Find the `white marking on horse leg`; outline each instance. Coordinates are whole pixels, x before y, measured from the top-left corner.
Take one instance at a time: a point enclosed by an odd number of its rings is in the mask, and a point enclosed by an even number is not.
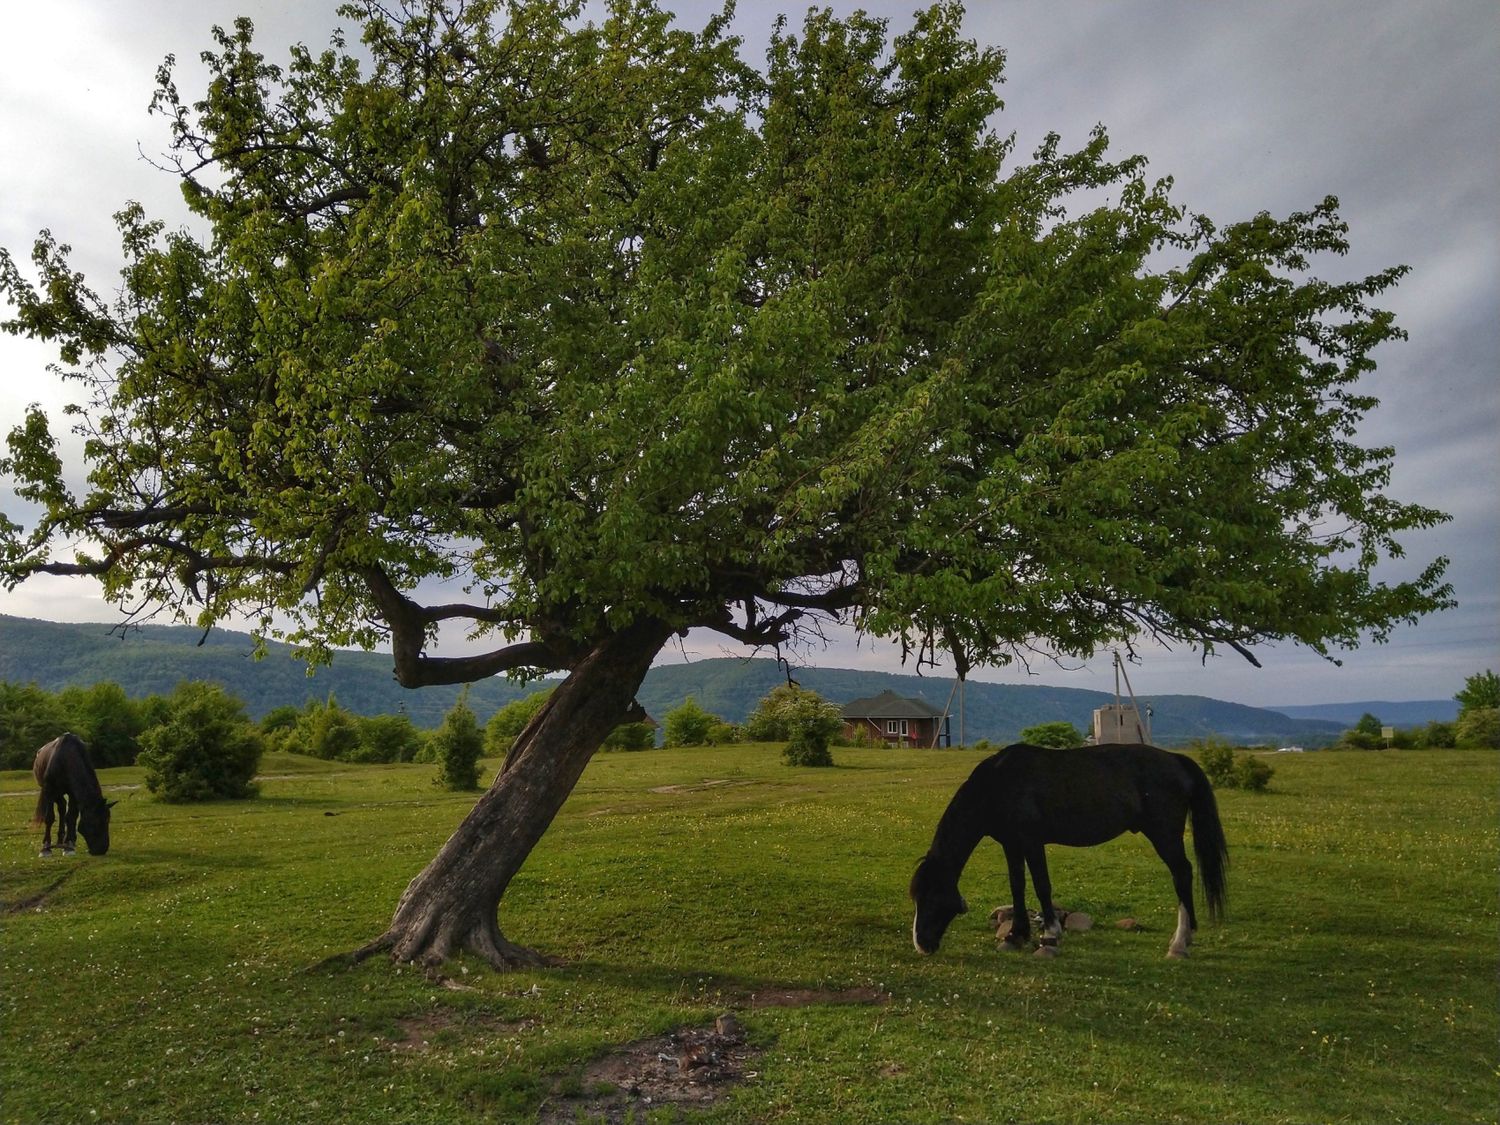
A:
[[[1044,928],[1046,936],[1054,940],[1059,940],[1063,932],[1063,926],[1061,922],[1054,917],[1053,922]]]
[[[1187,909],[1179,904],[1178,923],[1167,952],[1167,957],[1177,959],[1189,957],[1189,947],[1191,943],[1192,931],[1189,921]]]

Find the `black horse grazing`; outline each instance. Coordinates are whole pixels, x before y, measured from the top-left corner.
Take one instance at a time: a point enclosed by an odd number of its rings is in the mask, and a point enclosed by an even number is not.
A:
[[[960,873],[982,837],[991,836],[1005,851],[1014,908],[1013,928],[1005,944],[1018,950],[1030,939],[1030,923],[1025,907],[1025,870],[1029,867],[1048,936],[1055,938],[1062,931],[1054,912],[1044,849],[1050,843],[1077,846],[1099,845],[1128,831],[1141,833],[1150,841],[1171,872],[1179,904],[1177,927],[1166,955],[1185,958],[1197,921],[1193,903],[1192,868],[1184,849],[1184,826],[1191,815],[1195,851],[1209,915],[1221,919],[1226,898],[1227,849],[1211,784],[1193,759],[1141,744],[1124,744],[1072,749],[1042,748],[1022,743],[1010,746],[981,762],[959,788],[939,822],[929,853],[919,863],[909,888],[916,905],[912,937],[919,953],[936,953],[945,928],[968,907],[957,887]]]
[[[106,855],[110,844],[109,832],[110,810],[115,802],[106,802],[82,740],[70,732],[46,744],[37,752],[33,768],[34,776],[41,789],[32,823],[45,825],[41,856],[51,855],[54,810],[59,821],[58,842],[65,854],[74,854],[78,832],[83,834],[89,854]]]

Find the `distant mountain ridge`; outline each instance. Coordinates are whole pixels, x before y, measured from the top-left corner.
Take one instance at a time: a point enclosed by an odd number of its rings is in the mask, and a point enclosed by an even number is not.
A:
[[[1345,728],[1353,727],[1364,714],[1372,714],[1381,720],[1382,724],[1403,728],[1423,726],[1430,722],[1453,722],[1458,716],[1460,708],[1457,699],[1443,700],[1393,701],[1363,701],[1296,706],[1276,707],[1271,709],[1295,719],[1310,719],[1334,722]]]
[[[454,684],[407,690],[394,682],[389,654],[340,651],[331,665],[309,676],[288,645],[270,643],[264,660],[252,660],[253,639],[247,634],[226,630],[202,631],[184,626],[142,626],[121,637],[105,624],[55,623],[0,614],[0,680],[35,684],[50,691],[111,680],[133,697],[169,692],[182,679],[217,680],[243,700],[254,718],[284,703],[296,706],[334,694],[342,705],[359,714],[406,713],[420,726],[436,726],[462,690]],[[1325,744],[1351,723],[1299,716],[1197,696],[1169,695],[1142,698],[1151,708],[1154,740],[1168,746],[1211,735],[1249,744]],[[1068,721],[1087,733],[1095,708],[1114,699],[1109,693],[1081,689],[968,681],[961,717],[955,697],[950,708],[953,741],[986,739],[999,744],[1015,741],[1023,728],[1047,721]],[[644,708],[658,719],[692,695],[701,706],[731,722],[742,722],[766,693],[787,677],[775,660],[719,658],[653,667],[638,696]],[[954,680],[844,669],[807,667],[794,670],[797,682],[839,704],[887,690],[923,699],[940,709],[948,705]],[[541,687],[494,678],[470,684],[469,703],[483,723],[496,709]]]

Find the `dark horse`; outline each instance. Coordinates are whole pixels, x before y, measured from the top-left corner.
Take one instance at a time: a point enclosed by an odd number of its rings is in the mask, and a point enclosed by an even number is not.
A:
[[[58,842],[65,854],[74,854],[78,832],[83,834],[89,854],[106,855],[110,844],[109,834],[110,810],[115,802],[106,802],[82,740],[70,732],[46,744],[37,752],[33,769],[34,776],[41,789],[32,823],[45,825],[41,856],[50,856],[54,810],[59,821]]]
[[[1055,939],[1062,931],[1054,911],[1044,848],[1049,843],[1077,846],[1098,845],[1131,830],[1146,836],[1170,871],[1179,904],[1177,927],[1166,955],[1185,958],[1197,923],[1193,902],[1192,873],[1183,840],[1186,821],[1191,817],[1195,853],[1210,918],[1221,919],[1225,909],[1227,849],[1211,784],[1193,759],[1137,743],[1070,749],[1042,748],[1022,743],[1007,747],[981,762],[957,791],[940,820],[929,852],[919,863],[909,888],[916,905],[912,936],[919,953],[933,954],[952,919],[968,909],[958,889],[958,876],[983,836],[993,837],[1005,851],[1014,910],[1013,927],[1005,944],[1019,950],[1030,938],[1030,922],[1025,907],[1025,870],[1029,867],[1048,936]]]

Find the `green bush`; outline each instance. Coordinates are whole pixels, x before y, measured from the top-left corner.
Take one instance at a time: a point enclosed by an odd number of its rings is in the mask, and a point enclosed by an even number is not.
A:
[[[1461,713],[1454,725],[1455,742],[1457,746],[1471,748],[1500,748],[1500,708],[1468,708]]]
[[[716,723],[722,725],[722,720],[700,707],[690,695],[680,706],[668,712],[664,717],[664,744],[668,747],[702,746],[711,744],[710,740]]]
[[[258,725],[262,733],[266,735],[280,734],[295,729],[302,717],[303,711],[297,707],[289,704],[284,704],[273,708],[262,717]]]
[[[475,790],[479,787],[479,761],[484,749],[484,739],[473,711],[467,705],[466,690],[445,716],[442,724],[432,735],[430,741],[439,769],[436,782],[441,788],[457,791]]]
[[[836,738],[844,745],[879,745],[879,740],[868,737],[863,730],[856,730],[852,738],[843,737],[844,725],[840,709],[814,692],[790,682],[771,689],[759,702],[746,721],[743,732],[750,741],[787,741],[783,756],[788,765],[829,766],[833,764],[829,748]]]
[[[167,699],[168,713],[166,720],[143,732],[139,739],[141,750],[136,763],[144,767],[147,789],[167,802],[182,802],[254,796],[255,787],[250,783],[258,768],[264,745],[260,733],[248,720],[242,703],[215,683],[189,682],[180,684]]]
[[[1236,788],[1251,791],[1264,791],[1274,774],[1274,768],[1261,756],[1249,753],[1237,754],[1232,746],[1217,737],[1196,741],[1190,748],[1196,750],[1199,762],[1205,774],[1216,789]]]
[[[1431,721],[1416,732],[1415,747],[1426,749],[1442,749],[1456,747],[1456,736],[1453,722]]]
[[[775,713],[787,732],[788,743],[783,753],[783,761],[792,766],[827,767],[834,765],[829,749],[832,738],[844,729],[840,709],[812,691],[787,685],[789,689],[774,704]]]
[[[706,736],[706,744],[712,746],[734,745],[746,740],[743,728],[715,717],[709,726]]]
[[[744,727],[745,736],[749,741],[762,742],[779,742],[788,740],[791,736],[786,719],[781,710],[782,704],[789,698],[793,697],[800,689],[790,684],[782,684],[770,690],[757,704],[746,720]]]
[[[1249,754],[1239,756],[1234,768],[1234,786],[1249,791],[1262,791],[1266,789],[1274,772],[1273,767],[1261,757]]]
[[[1488,669],[1483,672],[1467,677],[1463,688],[1452,697],[1460,704],[1460,715],[1477,710],[1500,710],[1500,677],[1493,671]]]
[[[358,744],[347,760],[365,763],[392,763],[413,761],[423,742],[422,735],[405,714],[387,714],[357,718]]]
[[[655,728],[644,721],[617,726],[604,740],[601,748],[607,751],[639,751],[655,748]]]
[[[832,740],[832,745],[843,747],[866,749],[877,749],[885,746],[884,740],[865,723],[855,724],[851,732],[846,732],[842,725],[840,732],[836,734]]]
[[[1021,730],[1019,738],[1023,742],[1042,747],[1059,748],[1068,748],[1084,746],[1085,738],[1070,721],[1055,721],[1035,725]]]
[[[1206,776],[1215,788],[1231,788],[1235,786],[1235,758],[1233,748],[1226,743],[1216,739],[1209,739],[1198,744],[1198,760]]]
[[[310,704],[300,720],[297,729],[297,740],[300,745],[299,752],[326,760],[355,761],[360,748],[361,736],[360,719],[340,705],[331,694],[325,704]]]
[[[503,758],[509,751],[515,739],[546,702],[553,689],[549,687],[508,703],[495,712],[487,722],[484,733],[484,752],[486,756]]]

